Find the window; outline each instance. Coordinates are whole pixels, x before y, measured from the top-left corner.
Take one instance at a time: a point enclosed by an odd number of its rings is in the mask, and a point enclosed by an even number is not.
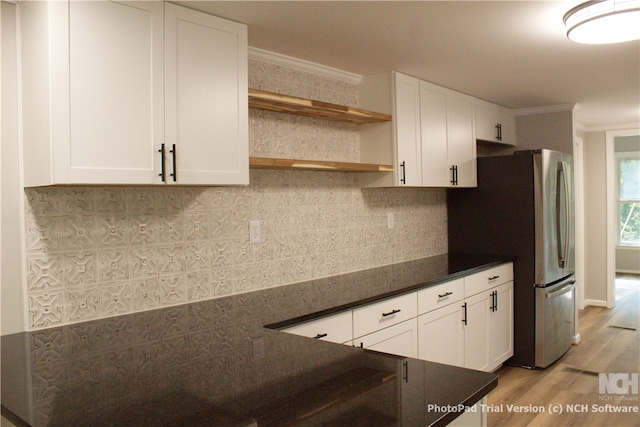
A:
[[[636,152],[621,152],[616,154],[618,178],[618,199],[619,227],[618,244],[624,246],[640,245],[640,153]]]

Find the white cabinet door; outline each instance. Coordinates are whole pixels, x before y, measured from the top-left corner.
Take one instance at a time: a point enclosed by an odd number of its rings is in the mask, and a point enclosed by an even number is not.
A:
[[[418,317],[418,357],[421,359],[441,363],[463,367],[465,354],[464,352],[465,342],[461,303],[454,303],[422,315]]]
[[[394,118],[396,153],[396,163],[394,167],[398,170],[397,175],[398,179],[397,186],[422,186],[422,168],[420,161],[422,154],[421,150],[420,97],[420,81],[415,78],[400,74],[394,72],[394,87],[395,99]]]
[[[421,128],[422,160],[422,168],[423,178],[422,185],[426,186],[445,187],[451,186],[451,180],[450,165],[448,159],[447,100],[447,90],[435,85],[421,81],[420,86]]]
[[[473,187],[477,186],[476,171],[476,150],[474,124],[473,98],[463,94],[425,82],[420,82],[421,105],[422,159],[422,185],[432,187]]]
[[[167,3],[165,7],[165,36],[166,86],[165,102],[166,122],[166,159],[167,181],[183,184],[249,184],[248,157],[247,37],[246,26]],[[178,177],[171,177],[172,171]],[[170,152],[175,147],[175,153]]]
[[[494,104],[484,101],[476,99],[475,106],[476,139],[501,144],[516,146],[515,135],[515,116],[513,110]]]
[[[156,176],[156,164],[154,150],[162,141],[163,131],[162,14],[162,4],[155,2],[120,3],[112,2],[81,2],[71,1],[69,5],[69,115],[70,126],[69,150],[56,165],[56,180],[74,183],[153,183]],[[59,173],[64,174],[62,166],[68,158],[70,173],[66,179],[58,179]],[[64,143],[55,147],[64,152]]]
[[[359,338],[354,340],[354,345],[368,349],[391,354],[408,357],[416,358],[418,353],[417,348],[417,319],[414,318]]]
[[[487,293],[481,293],[465,299],[465,306],[463,310],[465,345],[465,368],[487,371],[489,367],[489,327],[490,299]]]
[[[154,182],[158,166],[153,149],[161,143],[163,136],[163,4],[158,2],[59,2],[24,2],[21,6],[24,152],[25,185],[80,184],[149,184]]]
[[[514,316],[513,307],[513,282],[508,282],[493,289],[491,293],[496,293],[493,297],[492,304],[493,308],[490,312],[489,317],[489,349],[490,365],[489,370],[493,370],[498,367],[505,361],[513,355],[514,348],[513,327]]]
[[[474,121],[473,98],[459,93],[451,92],[447,98],[447,120],[448,162],[450,166],[455,168],[454,175],[455,182],[452,186],[463,187],[477,187],[476,159],[476,144],[474,126]]]

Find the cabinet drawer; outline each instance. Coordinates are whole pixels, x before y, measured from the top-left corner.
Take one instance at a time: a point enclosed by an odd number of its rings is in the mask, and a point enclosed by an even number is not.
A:
[[[407,357],[417,358],[418,354],[417,345],[418,338],[417,333],[417,319],[414,318],[359,338],[354,343],[355,347],[360,347],[371,350]]]
[[[358,308],[353,310],[353,333],[354,337],[359,337],[404,321],[417,316],[417,292],[410,293],[387,299]]]
[[[479,293],[499,285],[513,280],[513,263],[506,263],[493,268],[470,275],[464,278],[464,296],[470,296]]]
[[[462,300],[464,289],[464,279],[461,278],[423,289],[418,292],[418,314],[422,314],[458,301]]]
[[[350,309],[349,311],[341,312],[330,316],[324,317],[287,328],[281,331],[311,338],[321,339],[327,341],[338,343],[344,343],[352,339],[352,313]]]

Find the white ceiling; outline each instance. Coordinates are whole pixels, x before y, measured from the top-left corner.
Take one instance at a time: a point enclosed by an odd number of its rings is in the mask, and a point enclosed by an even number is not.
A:
[[[640,42],[636,41],[613,45],[580,45],[567,40],[562,20],[564,13],[581,1],[450,1],[286,1],[176,1],[188,7],[247,24],[250,46],[313,62],[360,75],[368,75],[395,70],[484,99],[516,109],[539,108],[576,103],[574,118],[588,130],[606,127],[640,127]]]

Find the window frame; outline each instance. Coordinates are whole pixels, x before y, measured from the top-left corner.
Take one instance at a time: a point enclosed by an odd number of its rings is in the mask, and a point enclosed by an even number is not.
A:
[[[623,203],[637,203],[636,209],[640,209],[640,198],[636,199],[621,199],[620,177],[621,169],[620,165],[624,160],[640,160],[640,151],[625,151],[623,152],[615,152],[615,171],[616,175],[615,183],[616,189],[615,193],[616,201],[616,245],[619,247],[640,247],[640,238],[637,242],[633,241],[622,241],[622,235],[621,208]]]

